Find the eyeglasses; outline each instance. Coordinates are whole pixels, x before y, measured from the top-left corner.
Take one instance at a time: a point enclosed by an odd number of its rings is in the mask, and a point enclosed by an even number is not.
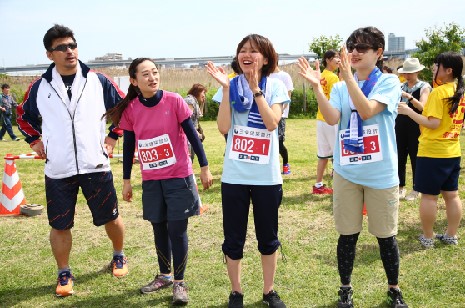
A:
[[[369,44],[363,43],[348,43],[347,45],[347,49],[349,53],[352,53],[354,49],[356,49],[358,53],[366,53],[369,49],[373,49],[373,46]]]
[[[57,46],[54,48],[50,48],[49,51],[51,52],[55,51],[66,52],[68,48],[72,50],[76,49],[77,47],[77,43],[70,43],[66,44],[61,44]]]

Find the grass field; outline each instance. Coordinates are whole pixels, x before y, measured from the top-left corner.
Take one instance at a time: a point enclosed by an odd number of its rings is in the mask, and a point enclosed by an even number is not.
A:
[[[141,295],[138,289],[152,279],[157,272],[156,259],[151,225],[141,217],[141,190],[139,169],[136,165],[133,170],[134,198],[132,203],[120,201],[120,210],[126,225],[125,251],[130,261],[130,274],[122,279],[116,279],[103,270],[111,258],[111,247],[103,228],[94,227],[83,196],[79,197],[73,232],[74,242],[71,257],[71,265],[76,278],[75,295],[67,298],[55,298],[54,293],[56,278],[56,267],[48,241],[49,228],[46,214],[34,217],[0,217],[0,254],[3,262],[0,268],[0,307],[168,307],[171,300],[171,288],[149,295]],[[338,236],[333,226],[331,197],[311,195],[311,186],[314,182],[316,170],[316,120],[288,120],[285,143],[289,151],[292,174],[284,177],[284,197],[280,212],[280,227],[279,234],[285,258],[280,253],[275,287],[288,307],[335,307],[339,282],[337,271],[336,246]],[[418,201],[410,202],[402,201],[400,207],[398,239],[401,257],[400,284],[409,307],[465,307],[465,240],[465,230],[463,222],[459,231],[459,246],[445,246],[438,243],[435,249],[423,250],[417,240],[420,230],[418,215]],[[221,250],[222,234],[220,183],[224,146],[223,136],[217,131],[215,122],[201,122],[207,135],[204,145],[215,182],[211,190],[201,192],[203,203],[208,205],[208,210],[204,215],[191,218],[189,224],[189,259],[186,272],[186,279],[190,288],[190,307],[225,307],[230,289]],[[376,239],[367,232],[366,224],[357,245],[357,255],[353,274],[354,298],[356,307],[386,307],[386,279],[380,258]],[[260,260],[253,225],[250,224],[243,262],[243,283],[246,307],[263,307],[261,300],[262,282]],[[43,177],[43,162],[38,160],[17,160],[16,165],[28,203],[45,204]],[[30,149],[26,142],[0,142],[0,155],[29,153]],[[113,158],[112,165],[118,195],[122,186],[122,164]],[[443,231],[446,224],[444,207],[441,202],[435,232]],[[460,180],[461,199],[465,198],[463,171]],[[324,181],[332,182],[328,175]],[[194,170],[199,171],[198,162]],[[411,173],[407,182],[411,183]]]

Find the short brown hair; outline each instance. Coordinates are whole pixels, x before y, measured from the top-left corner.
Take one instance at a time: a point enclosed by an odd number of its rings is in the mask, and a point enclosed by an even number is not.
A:
[[[244,37],[237,47],[236,56],[237,57],[240,51],[246,42],[250,41],[254,43],[257,47],[259,52],[268,60],[268,64],[264,65],[262,68],[262,76],[268,76],[276,70],[277,64],[278,56],[270,40],[258,34],[249,34],[248,36]]]

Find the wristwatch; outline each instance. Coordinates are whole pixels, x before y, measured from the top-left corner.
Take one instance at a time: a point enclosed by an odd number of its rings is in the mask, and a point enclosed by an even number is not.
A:
[[[253,94],[254,98],[256,98],[260,96],[264,96],[263,92],[261,90],[258,92]]]

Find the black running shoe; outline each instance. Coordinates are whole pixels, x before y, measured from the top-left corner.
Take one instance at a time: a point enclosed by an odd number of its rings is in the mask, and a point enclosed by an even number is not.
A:
[[[244,295],[238,292],[234,291],[235,292],[231,292],[231,293],[229,296],[228,308],[242,308],[244,307],[243,303],[243,299]]]
[[[337,308],[353,308],[353,301],[352,299],[353,291],[351,287],[340,287],[340,289],[338,292],[339,297],[338,304]]]
[[[390,288],[388,292],[387,291],[388,298],[388,302],[391,308],[408,308],[408,305],[404,302],[402,294],[403,293],[399,290],[401,289],[394,288]]]
[[[282,300],[280,298],[277,292],[273,290],[272,290],[267,294],[263,294],[263,303],[266,304],[270,307],[277,308],[286,308],[286,306]]]

